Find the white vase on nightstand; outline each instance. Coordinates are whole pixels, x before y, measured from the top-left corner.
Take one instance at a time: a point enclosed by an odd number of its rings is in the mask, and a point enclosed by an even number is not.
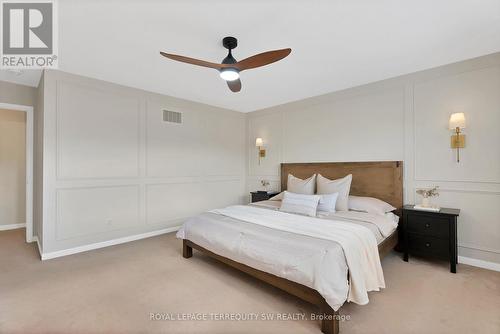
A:
[[[430,207],[430,201],[429,197],[423,197],[422,200],[422,207]]]

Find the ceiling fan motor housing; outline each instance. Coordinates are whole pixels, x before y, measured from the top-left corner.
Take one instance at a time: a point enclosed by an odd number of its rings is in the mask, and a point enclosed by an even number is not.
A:
[[[228,36],[223,38],[223,46],[228,49],[230,50],[236,48],[237,46],[237,39],[234,37]]]

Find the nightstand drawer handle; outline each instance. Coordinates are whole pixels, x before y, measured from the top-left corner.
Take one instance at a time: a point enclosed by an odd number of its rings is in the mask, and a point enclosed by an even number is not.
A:
[[[425,245],[426,247],[430,247],[430,243],[428,241]]]
[[[430,226],[429,222],[428,224],[427,222],[425,225],[426,228],[429,228]]]

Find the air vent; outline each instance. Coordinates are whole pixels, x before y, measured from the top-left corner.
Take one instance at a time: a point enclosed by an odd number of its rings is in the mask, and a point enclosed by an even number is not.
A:
[[[168,110],[163,110],[163,120],[164,122],[175,123],[179,124],[182,123],[182,113]]]

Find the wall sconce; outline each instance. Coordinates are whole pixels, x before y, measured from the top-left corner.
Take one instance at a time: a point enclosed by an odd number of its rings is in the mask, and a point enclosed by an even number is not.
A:
[[[457,148],[457,162],[460,162],[459,149],[465,147],[465,135],[461,134],[461,130],[466,127],[466,122],[464,113],[454,113],[450,116],[449,123],[449,130],[453,130],[455,134],[451,136],[451,148]]]
[[[261,158],[264,158],[266,154],[266,152],[264,148],[263,147],[263,142],[262,138],[256,138],[255,145],[258,149],[259,153],[259,166],[261,162]]]

